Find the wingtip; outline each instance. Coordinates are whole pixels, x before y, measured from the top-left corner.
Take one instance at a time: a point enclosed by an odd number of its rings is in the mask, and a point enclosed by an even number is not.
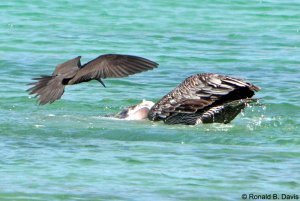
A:
[[[257,92],[261,90],[263,88],[253,85],[252,86],[253,90]]]

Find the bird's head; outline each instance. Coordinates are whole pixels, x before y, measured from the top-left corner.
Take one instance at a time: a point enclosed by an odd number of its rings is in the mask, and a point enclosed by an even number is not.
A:
[[[155,103],[151,101],[149,101],[143,100],[142,102],[138,104],[127,108],[122,111],[115,116],[122,119],[131,120],[141,120],[147,118],[148,114],[150,110],[153,106]]]

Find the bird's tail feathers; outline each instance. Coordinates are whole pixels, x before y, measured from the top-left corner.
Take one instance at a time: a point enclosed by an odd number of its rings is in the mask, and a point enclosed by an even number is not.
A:
[[[37,78],[33,78],[33,80],[37,80],[36,82],[28,84],[31,85],[35,85],[27,90],[28,91],[30,95],[35,94],[38,99],[39,104],[42,105],[49,103],[53,103],[55,100],[60,99],[64,92],[65,85],[63,85],[62,81],[63,81],[61,77],[57,76],[53,76],[41,75],[43,76]]]

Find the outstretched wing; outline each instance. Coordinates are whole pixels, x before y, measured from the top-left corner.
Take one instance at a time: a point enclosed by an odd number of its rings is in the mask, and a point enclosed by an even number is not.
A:
[[[82,67],[78,72],[74,78],[70,80],[70,84],[74,84],[89,81],[95,79],[97,80],[105,78],[113,78],[126,77],[130,75],[138,73],[156,68],[158,64],[154,62],[144,58],[135,56],[128,55],[112,54],[108,54],[106,55],[102,55],[91,61],[82,66]]]
[[[61,64],[57,65],[56,69],[55,70],[52,74],[52,76],[61,76],[65,79],[74,77],[77,72],[81,67],[81,61],[80,63],[81,56],[79,56],[67,61]]]
[[[60,99],[64,92],[65,85],[68,84],[67,80],[70,80],[70,78],[74,77],[76,73],[77,73],[81,66],[80,61],[81,56],[79,56],[75,58],[58,65],[54,71],[51,76],[43,75],[37,78],[32,79],[37,81],[33,83],[28,84],[33,86],[27,90],[30,94],[36,94],[37,99],[38,97],[39,104],[43,105],[49,103],[51,103],[58,99]]]
[[[215,74],[198,74],[190,77],[185,80],[176,88],[164,97],[158,102],[153,106],[148,116],[150,120],[163,120],[171,116],[182,113],[189,114],[193,114],[197,112],[203,111],[203,112],[212,107],[218,106],[231,101],[253,97],[254,91],[258,91],[259,88],[251,84],[238,79],[226,76]]]

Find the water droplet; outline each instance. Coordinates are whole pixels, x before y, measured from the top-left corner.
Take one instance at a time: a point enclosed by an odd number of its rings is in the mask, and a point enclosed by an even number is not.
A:
[[[37,124],[35,125],[33,126],[37,128],[46,127],[44,125]]]

